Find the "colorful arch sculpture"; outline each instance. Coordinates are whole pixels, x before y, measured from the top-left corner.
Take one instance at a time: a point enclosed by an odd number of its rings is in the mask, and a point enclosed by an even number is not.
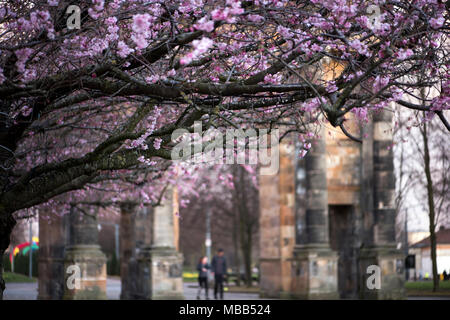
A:
[[[23,249],[22,252],[23,255],[26,255],[30,249],[31,247],[31,250],[35,250],[39,249],[39,239],[38,237],[34,237],[33,236],[32,241],[31,245],[30,242],[25,242],[18,245],[14,247],[10,254],[10,260],[11,264],[13,262],[13,258],[18,254],[19,254],[20,250]]]

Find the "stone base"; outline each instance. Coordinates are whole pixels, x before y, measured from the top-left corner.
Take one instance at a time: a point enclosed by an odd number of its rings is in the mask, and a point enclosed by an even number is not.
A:
[[[177,300],[184,299],[183,290],[183,284],[182,269],[183,261],[182,254],[178,253],[174,248],[168,247],[153,247],[151,248],[145,248],[140,251],[137,258],[138,264],[138,270],[137,291],[131,295],[136,299],[155,300]]]
[[[291,261],[280,257],[276,257],[274,258],[260,258],[259,262],[260,266],[260,281],[259,285],[260,289],[260,298],[282,298],[281,293],[285,291],[289,291],[290,286],[291,282]]]
[[[60,300],[63,298],[64,290],[64,259],[60,258],[43,258],[39,257],[38,266],[39,273],[38,282],[38,293],[37,300]]]
[[[130,300],[134,299],[134,295],[137,291],[137,286],[139,281],[138,274],[138,261],[133,257],[126,262],[128,263],[121,262],[120,270],[121,274],[121,289],[120,300]]]
[[[369,248],[361,249],[360,254],[360,273],[361,277],[360,286],[360,299],[376,299],[378,300],[385,299],[393,300],[405,299],[406,295],[404,284],[405,280],[404,261],[404,254],[400,251],[392,247],[375,247],[373,248]],[[373,279],[374,271],[368,272],[367,268],[372,265],[379,266],[381,271],[380,288],[369,289],[368,282],[373,283]]]
[[[100,249],[100,246],[96,245],[76,245],[67,248],[64,260],[64,295],[63,299],[68,300],[94,300],[107,299],[106,292],[106,282],[107,278],[106,271],[106,257]],[[76,276],[73,270],[69,273],[67,272],[70,265],[77,265],[81,270],[79,288],[71,288],[76,283],[73,281]]]
[[[337,271],[338,257],[337,253],[333,251],[327,246],[316,246],[297,246],[294,250],[294,255],[292,263],[292,286],[290,294],[290,298],[295,299],[339,299],[338,288],[338,276]]]

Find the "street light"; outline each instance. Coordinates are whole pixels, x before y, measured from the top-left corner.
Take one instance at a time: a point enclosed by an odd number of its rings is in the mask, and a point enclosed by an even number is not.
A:
[[[212,243],[211,236],[211,212],[208,208],[206,218],[206,238],[205,242],[206,250],[206,256],[208,257],[208,261],[210,264],[211,258],[211,247]]]

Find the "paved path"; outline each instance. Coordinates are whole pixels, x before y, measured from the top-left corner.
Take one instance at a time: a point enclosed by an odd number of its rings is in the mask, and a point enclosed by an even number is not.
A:
[[[7,283],[7,289],[5,290],[4,297],[5,300],[35,300],[37,297],[37,283]],[[111,300],[118,300],[120,296],[121,284],[120,279],[114,278],[107,278],[107,297]],[[226,300],[254,300],[259,299],[259,294],[241,293],[225,293],[224,298]],[[197,291],[197,287],[192,283],[184,283],[184,295],[187,300],[192,300],[196,299]],[[210,297],[213,297],[213,292],[210,288]],[[202,299],[204,296],[204,290],[202,293]]]
[[[37,297],[37,283],[7,283],[7,288],[4,294],[4,300],[35,300]],[[120,296],[120,292],[121,286],[120,279],[114,278],[108,278],[107,283],[107,297],[111,300],[118,300]],[[258,294],[242,293],[225,293],[224,298],[227,300],[258,300],[260,299]],[[197,288],[194,283],[184,283],[184,295],[186,300],[196,300]],[[407,300],[450,300],[450,297],[411,297]],[[210,288],[210,297],[213,297],[213,292]],[[202,299],[204,296],[204,290],[202,293]]]

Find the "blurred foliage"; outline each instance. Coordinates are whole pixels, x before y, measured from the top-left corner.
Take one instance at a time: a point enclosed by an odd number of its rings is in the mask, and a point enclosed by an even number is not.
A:
[[[120,264],[116,256],[115,252],[112,253],[111,258],[107,259],[107,274],[110,275],[115,275],[120,276]]]
[[[14,257],[14,273],[20,274],[28,276],[29,274],[29,256],[30,250],[26,255],[22,255],[22,251]],[[39,250],[33,250],[32,255],[32,277],[38,277],[38,268]],[[4,271],[7,272],[7,271],[12,272],[11,264],[9,259],[9,255],[3,255],[3,263]]]

